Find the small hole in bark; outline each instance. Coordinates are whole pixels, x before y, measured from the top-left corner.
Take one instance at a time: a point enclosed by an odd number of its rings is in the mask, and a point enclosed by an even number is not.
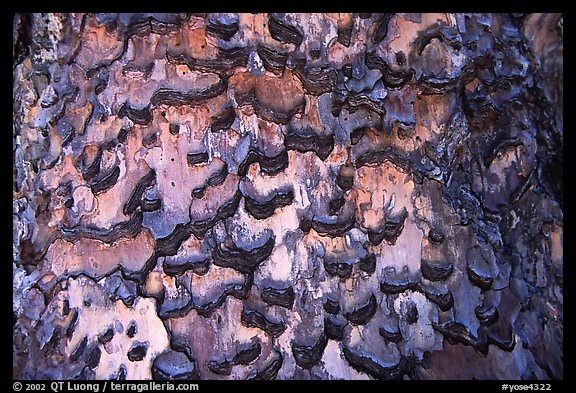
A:
[[[170,185],[175,186],[175,183],[173,182],[170,183],[172,184]]]
[[[406,61],[406,58],[403,52],[401,51],[400,51],[396,53],[396,60],[398,65],[404,65]]]
[[[137,361],[141,361],[146,356],[148,348],[148,343],[139,343],[139,342],[134,345],[130,349],[127,354],[129,360],[133,362]]]
[[[166,116],[166,112],[164,111],[162,111],[161,114],[164,118]]]
[[[69,299],[64,299],[63,303],[63,307],[62,311],[63,315],[68,315],[70,311]]]
[[[137,332],[137,326],[135,321],[131,321],[131,322],[128,329],[126,333],[128,337],[133,338]]]

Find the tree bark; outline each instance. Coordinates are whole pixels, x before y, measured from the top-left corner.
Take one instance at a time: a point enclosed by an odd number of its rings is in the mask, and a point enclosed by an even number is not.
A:
[[[15,379],[198,379],[563,379],[563,17],[559,14],[271,14],[15,14],[13,26],[13,374]]]

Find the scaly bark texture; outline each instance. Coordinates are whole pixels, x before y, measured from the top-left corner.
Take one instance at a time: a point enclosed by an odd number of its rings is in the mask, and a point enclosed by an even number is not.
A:
[[[560,14],[16,14],[13,23],[13,376],[24,379],[61,378],[196,379],[562,379],[563,369],[563,20]]]

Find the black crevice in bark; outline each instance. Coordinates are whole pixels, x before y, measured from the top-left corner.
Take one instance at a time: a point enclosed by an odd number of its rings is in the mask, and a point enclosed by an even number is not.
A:
[[[245,326],[250,327],[256,327],[265,331],[273,337],[279,337],[283,333],[286,327],[283,321],[277,322],[270,321],[266,316],[261,313],[257,311],[244,308],[241,315],[241,321]]]
[[[75,348],[74,350],[71,354],[69,358],[71,362],[77,362],[84,352],[87,345],[88,340],[88,336],[84,336],[80,342]]]
[[[349,92],[346,96],[335,98],[333,103],[332,114],[336,117],[340,116],[342,109],[347,108],[348,112],[353,113],[360,109],[365,109],[374,112],[382,119],[386,116],[386,110],[382,102],[376,101],[364,93],[357,93]]]
[[[248,213],[257,219],[265,219],[270,217],[274,214],[275,210],[289,205],[293,203],[294,195],[292,190],[288,190],[284,191],[280,190],[267,200],[261,201],[254,199],[247,195],[244,195],[245,203],[245,208]]]
[[[313,229],[321,236],[337,237],[341,237],[356,225],[356,220],[354,212],[352,212],[338,216],[336,222],[326,222],[326,220],[319,219],[315,217],[311,219],[301,218],[300,227],[306,233]]]
[[[99,365],[101,357],[101,351],[99,347],[94,347],[90,352],[86,365],[88,368],[93,369],[97,367]]]
[[[244,274],[244,282],[241,284],[233,284],[226,286],[222,293],[218,297],[216,300],[203,305],[198,305],[194,304],[193,307],[198,313],[200,315],[204,317],[210,317],[215,310],[221,307],[228,296],[232,296],[240,300],[245,300],[248,296],[253,283],[253,274]]]
[[[475,336],[466,326],[458,322],[450,322],[443,324],[432,323],[432,328],[442,334],[451,345],[460,344],[471,346],[481,354],[486,355],[488,351],[488,344],[485,330],[482,328],[478,329],[479,336]]]
[[[155,357],[152,366],[152,376],[154,380],[194,380],[199,378],[199,372],[196,366],[196,361],[183,351],[170,350]]]
[[[414,48],[419,56],[421,55],[425,48],[434,38],[438,39],[443,42],[446,42],[454,48],[459,50],[461,46],[461,42],[459,42],[457,33],[454,28],[448,26],[444,26],[439,23],[437,23],[420,32],[416,39]]]
[[[325,348],[328,342],[328,338],[323,332],[317,342],[317,343],[312,346],[308,345],[300,345],[293,342],[291,344],[292,352],[294,356],[295,361],[297,365],[304,369],[309,369],[318,363],[321,359]]]
[[[244,348],[239,348],[239,349],[231,362],[235,365],[241,364],[242,365],[247,365],[253,362],[260,355],[261,351],[261,346],[260,342],[256,342]]]
[[[154,62],[149,62],[149,63],[141,65],[133,64],[134,63],[129,63],[122,67],[122,74],[125,75],[132,73],[141,73],[145,79],[149,79],[151,75],[154,68]]]
[[[411,300],[408,300],[405,304],[405,312],[404,317],[407,324],[412,325],[418,322],[418,308],[416,305],[416,303]]]
[[[239,29],[239,24],[238,20],[235,20],[231,23],[227,24],[217,19],[207,18],[206,29],[206,33],[213,35],[222,39],[228,41],[236,34]]]
[[[253,375],[247,379],[262,380],[270,380],[275,379],[277,374],[282,366],[284,358],[281,353],[274,349],[274,352],[278,355],[260,370]]]
[[[271,48],[261,44],[258,44],[257,48],[257,52],[263,63],[264,68],[269,71],[277,75],[281,75],[286,67],[286,63],[288,58],[288,54]]]
[[[187,154],[187,161],[188,165],[192,166],[207,163],[209,158],[207,152],[203,151],[204,152],[188,153]]]
[[[295,299],[294,289],[290,286],[283,288],[277,288],[269,287],[262,290],[261,295],[262,300],[266,303],[270,305],[276,305],[290,309],[292,309],[293,304]]]
[[[224,109],[222,113],[212,118],[211,129],[212,132],[215,132],[228,129],[234,122],[236,118],[236,113],[234,107],[230,106],[230,107]]]
[[[174,255],[176,254],[180,245],[192,235],[193,229],[191,225],[187,224],[177,224],[175,228],[172,233],[163,238],[157,239],[156,244],[155,251],[159,256]]]
[[[284,139],[284,143],[287,150],[295,150],[302,153],[313,151],[323,162],[327,159],[334,147],[334,139],[333,135],[321,135],[313,133],[309,133],[305,135],[300,135],[294,130],[289,130]]]
[[[404,292],[408,290],[413,290],[413,291],[418,289],[418,281],[403,281],[398,283],[394,283],[385,281],[380,281],[380,290],[384,293],[388,295],[398,294]]]
[[[358,264],[359,268],[363,271],[369,274],[373,274],[375,272],[376,266],[376,255],[372,253],[371,253],[359,260]]]
[[[428,238],[432,243],[437,244],[442,244],[444,240],[444,235],[440,230],[434,229],[430,229],[428,234]]]
[[[268,258],[272,252],[275,242],[275,238],[272,236],[263,246],[255,248],[251,250],[245,250],[236,246],[229,247],[224,244],[218,244],[213,251],[212,256],[214,264],[221,267],[232,268],[241,273],[250,274],[254,272],[262,262]]]
[[[337,41],[346,47],[349,47],[352,41],[352,34],[354,26],[354,22],[352,20],[348,25],[344,26],[338,28],[337,35]]]
[[[475,313],[476,317],[480,323],[480,324],[488,327],[492,325],[498,321],[499,317],[499,311],[495,306],[491,305],[485,306],[480,305],[475,308]]]
[[[441,311],[447,311],[454,307],[454,299],[452,293],[449,289],[445,291],[440,290],[433,288],[426,287],[420,284],[418,290],[425,295],[427,299],[436,304]]]
[[[176,106],[187,105],[194,106],[202,104],[208,99],[216,97],[225,92],[227,88],[227,80],[220,79],[217,83],[207,88],[201,90],[184,92],[168,88],[160,88],[154,93],[151,99],[151,104],[153,107],[157,107],[161,105],[167,105]]]
[[[238,208],[242,195],[238,189],[232,198],[232,199],[226,202],[221,206],[218,209],[217,215],[217,219],[225,220],[225,219],[230,217],[234,215],[234,214]]]
[[[152,212],[160,209],[162,204],[161,199],[152,199],[144,198],[141,203],[141,208],[142,212]]]
[[[114,335],[114,328],[110,326],[109,328],[99,334],[98,338],[98,342],[103,345],[111,341]]]
[[[451,79],[449,78],[438,78],[427,76],[422,76],[418,81],[418,87],[421,95],[434,95],[445,94],[459,90],[461,90],[461,80],[456,78]]]
[[[128,359],[133,362],[143,360],[147,353],[148,349],[148,343],[135,342],[133,345],[130,349],[127,354]]]
[[[199,59],[188,56],[184,54],[175,54],[168,51],[166,54],[167,61],[174,64],[187,65],[190,70],[202,72],[218,74],[221,78],[226,78],[231,75],[236,67],[244,67],[247,63],[248,57],[242,48],[233,48],[229,49],[219,49],[217,58],[213,59]]]
[[[340,306],[339,301],[328,298],[327,298],[323,306],[324,309],[327,313],[335,315],[340,313]]]
[[[487,145],[486,149],[483,153],[484,165],[487,169],[493,161],[498,155],[500,153],[506,150],[515,148],[518,146],[524,146],[523,142],[518,138],[511,137],[507,138],[500,138]]]
[[[228,166],[225,162],[223,166],[218,172],[217,172],[210,176],[207,181],[207,186],[210,186],[215,187],[223,184],[225,181],[228,175]]]
[[[232,197],[232,198],[222,204],[218,209],[215,215],[206,219],[193,221],[189,223],[192,229],[191,230],[194,235],[200,239],[204,237],[205,233],[216,224],[219,220],[224,220],[232,216],[236,211],[242,198],[241,192],[238,189]],[[193,196],[199,198],[203,198],[206,185],[199,189],[202,191],[197,195],[198,188],[193,191]]]
[[[195,274],[202,275],[206,274],[210,266],[210,262],[208,258],[198,260],[180,259],[169,259],[165,258],[163,265],[164,272],[169,275],[174,276],[180,275],[189,270],[192,270]]]
[[[480,271],[469,264],[468,263],[466,269],[469,278],[471,282],[482,290],[486,291],[492,288],[493,281],[493,277],[489,274]]]
[[[384,13],[378,21],[374,34],[372,38],[372,44],[378,44],[386,37],[388,30],[388,26],[390,19],[395,15],[390,13]]]
[[[390,162],[405,172],[408,172],[411,168],[411,164],[410,157],[405,153],[391,146],[387,146],[379,150],[366,152],[355,158],[355,165],[357,169],[367,165],[371,166],[375,165],[379,165],[385,162]]]
[[[356,307],[355,306],[354,310],[344,315],[351,324],[356,325],[363,325],[369,322],[376,312],[377,308],[377,303],[376,298],[374,294],[372,294],[369,299],[367,303]]]
[[[101,146],[98,146],[96,151],[90,162],[88,147],[91,148],[94,146],[86,146],[76,161],[75,165],[81,174],[83,179],[87,181],[90,181],[99,173],[103,150]]]
[[[403,337],[401,332],[398,328],[394,331],[387,330],[386,328],[382,327],[379,328],[379,333],[385,340],[389,342],[398,343],[402,341]]]
[[[353,264],[351,262],[343,261],[325,256],[324,259],[324,269],[329,275],[333,277],[337,276],[344,279],[351,277]]]
[[[118,112],[118,117],[122,118],[123,117],[127,117],[135,123],[141,125],[147,125],[151,124],[153,116],[152,117],[152,112],[148,106],[142,109],[138,109],[132,108],[126,101],[121,107]]]
[[[61,330],[59,326],[56,326],[50,338],[46,344],[41,348],[43,357],[44,356],[50,356],[50,353],[53,352],[58,345],[61,339]]]
[[[166,35],[173,31],[177,30],[181,24],[178,20],[172,23],[159,20],[152,16],[148,16],[144,18],[139,20],[135,19],[128,24],[125,29],[128,38],[134,35],[143,36],[149,35],[153,33],[161,35]]]
[[[344,195],[339,195],[341,196],[334,198],[336,199],[331,199],[328,206],[330,215],[337,215],[337,214],[345,204],[346,202],[346,198],[345,200]]]
[[[74,308],[71,312],[70,321],[67,326],[65,332],[65,336],[70,339],[72,336],[77,326],[78,318],[78,312],[77,308]]]
[[[152,131],[143,137],[142,141],[142,145],[147,148],[150,149],[157,145],[156,144],[158,140],[158,136],[156,131]]]
[[[180,283],[177,287],[177,296],[166,296],[165,294],[163,301],[158,306],[158,315],[161,319],[176,318],[186,315],[193,307],[191,294],[185,286]]]
[[[344,330],[346,325],[346,321],[340,318],[330,315],[324,318],[324,332],[328,338],[337,341],[342,341],[344,338]]]
[[[440,281],[445,280],[452,274],[453,270],[453,264],[449,262],[440,262],[434,261],[434,262],[423,259],[421,261],[421,268],[422,276],[426,279],[432,281]]]
[[[269,157],[258,150],[251,147],[245,159],[238,167],[238,176],[245,177],[249,167],[253,163],[259,163],[261,172],[262,172],[270,176],[274,176],[288,167],[288,155],[287,150],[284,150],[275,156]]]
[[[368,234],[369,240],[372,245],[379,245],[384,239],[389,245],[394,245],[398,237],[401,233],[403,229],[405,220],[409,214],[408,213],[405,207],[397,216],[385,217],[384,223],[382,227],[376,230],[368,229]]]
[[[367,127],[359,127],[355,129],[350,133],[350,137],[351,145],[355,145],[359,143],[363,137],[367,129]]]
[[[145,191],[148,187],[152,186],[156,178],[156,173],[152,168],[144,177],[140,179],[136,185],[123,209],[124,215],[129,215],[133,213],[141,202],[142,197]]]
[[[229,360],[225,359],[224,359],[220,361],[216,360],[210,360],[206,362],[206,364],[209,370],[214,373],[220,375],[230,375],[232,371],[232,365]]]
[[[298,113],[303,113],[306,105],[306,100],[304,96],[293,108],[285,111],[282,111],[270,108],[262,104],[256,97],[253,91],[252,91],[241,99],[243,105],[244,104],[251,103],[252,106],[257,115],[268,121],[280,124],[288,124],[292,117]]]
[[[117,164],[117,166],[107,174],[101,177],[97,176],[91,183],[90,186],[95,196],[99,194],[107,191],[113,187],[117,183],[120,173],[120,168]]]
[[[281,20],[274,15],[270,15],[268,21],[268,27],[272,38],[280,42],[294,44],[298,46],[302,43],[303,37],[302,33],[293,26]]]
[[[339,167],[340,168],[336,178],[336,183],[341,190],[345,192],[351,190],[354,184],[355,170],[354,165],[349,161]]]
[[[75,241],[81,238],[86,238],[101,241],[105,243],[110,244],[121,238],[133,238],[141,231],[143,216],[142,212],[138,211],[128,219],[130,220],[116,224],[110,229],[106,229],[80,225],[70,228],[59,226],[61,237],[69,241]]]
[[[18,23],[15,37],[13,37],[13,67],[14,67],[23,62],[30,52],[30,49],[33,42],[32,37],[32,14],[28,13],[19,13],[13,17],[17,19]]]
[[[316,96],[331,92],[336,84],[338,77],[337,73],[335,70],[328,67],[321,67],[317,66],[313,67],[306,67],[302,62],[295,67],[293,72],[300,80],[304,88],[308,94]]]
[[[365,55],[365,60],[366,66],[370,69],[377,69],[381,71],[383,84],[388,88],[393,89],[399,89],[405,86],[412,78],[414,71],[410,69],[394,71],[390,67],[380,56],[376,55],[374,51],[367,51]]]
[[[379,380],[399,380],[411,370],[410,363],[406,357],[402,356],[398,364],[393,366],[387,367],[383,366],[367,355],[353,351],[344,345],[343,350],[344,356],[347,361],[352,367],[361,372],[363,372]]]
[[[512,331],[510,339],[504,339],[495,334],[492,334],[489,327],[487,337],[487,344],[490,345],[490,344],[494,345],[503,351],[510,352],[514,350],[516,343],[516,336]]]

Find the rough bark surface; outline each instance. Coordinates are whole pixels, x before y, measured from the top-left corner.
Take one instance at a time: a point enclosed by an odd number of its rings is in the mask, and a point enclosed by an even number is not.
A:
[[[16,14],[13,23],[13,376],[19,379],[65,378],[192,379],[562,379],[563,369],[563,20],[560,14]]]

